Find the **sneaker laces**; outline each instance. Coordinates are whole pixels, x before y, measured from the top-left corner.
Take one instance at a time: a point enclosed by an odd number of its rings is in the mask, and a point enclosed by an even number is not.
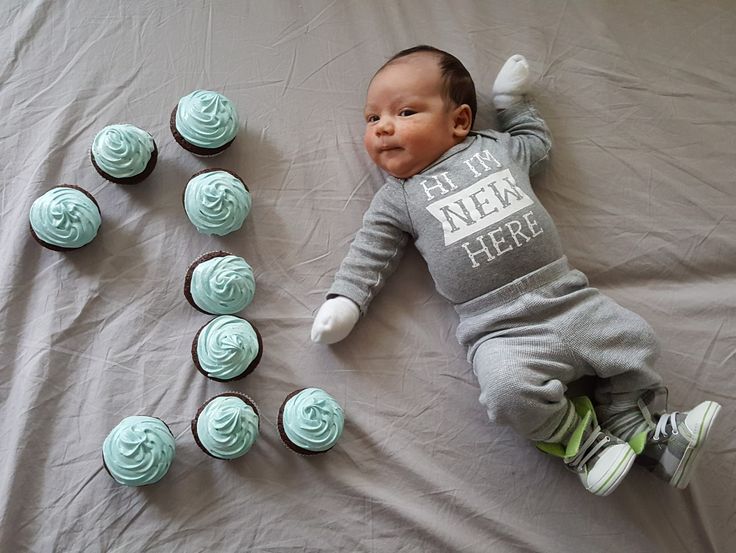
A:
[[[580,446],[576,455],[564,461],[569,467],[577,472],[581,472],[589,460],[594,457],[597,453],[611,442],[611,437],[606,433],[602,431],[600,426],[595,426],[591,431],[587,438]]]
[[[677,427],[676,415],[679,413],[676,411],[669,414],[666,413],[661,415],[657,424],[653,438],[657,442],[660,437],[667,438],[669,435],[667,431],[669,425],[672,435],[680,434]]]

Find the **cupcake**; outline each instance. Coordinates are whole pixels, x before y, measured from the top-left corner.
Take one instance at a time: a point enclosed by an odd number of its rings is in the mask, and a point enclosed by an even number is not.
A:
[[[34,201],[30,209],[29,218],[31,234],[35,240],[45,247],[57,251],[67,251],[80,248],[92,241],[95,237],[101,224],[101,214],[99,206],[93,196],[88,192],[77,186],[64,184],[53,188]]]
[[[191,429],[196,443],[205,453],[217,459],[230,460],[240,457],[248,452],[258,437],[259,433],[259,414],[256,405],[249,397],[237,392],[226,392],[213,397],[201,406],[191,424]]]
[[[189,180],[183,195],[183,200],[185,211],[190,221],[201,234],[223,236],[240,229],[250,211],[252,202],[249,190],[242,180],[233,172],[221,169],[206,169],[197,173]]]
[[[99,131],[95,137],[90,150],[90,157],[93,165],[99,174],[109,181],[120,184],[137,184],[150,175],[156,165],[158,152],[154,139],[150,134],[132,125],[126,124],[109,125]]]
[[[128,486],[141,486],[157,482],[166,474],[169,469],[175,454],[175,439],[167,425],[160,419],[147,416],[131,416],[124,419],[108,434],[102,446],[104,467],[116,482]]]
[[[213,319],[201,328],[196,334],[192,344],[192,355],[195,366],[203,374],[213,380],[224,382],[243,378],[252,372],[259,363],[262,355],[263,342],[260,334],[254,326],[244,319],[229,315],[222,315]]]
[[[223,315],[237,313],[249,305],[253,299],[255,292],[255,279],[251,266],[242,258],[220,250],[206,254],[195,260],[189,268],[185,277],[184,294],[191,305],[196,309],[204,313],[214,315]]]
[[[344,425],[344,411],[334,398],[321,389],[315,388],[308,388],[294,391],[287,396],[280,409],[278,416],[278,429],[282,440],[287,447],[296,452],[305,455],[313,455],[326,452],[333,447],[342,434]]]
[[[223,151],[231,145],[238,131],[239,123],[237,113],[231,102],[223,95],[216,92],[201,90],[196,90],[181,98],[172,112],[170,120],[170,129],[176,141],[184,148],[194,154],[202,156],[210,156],[215,155]]]

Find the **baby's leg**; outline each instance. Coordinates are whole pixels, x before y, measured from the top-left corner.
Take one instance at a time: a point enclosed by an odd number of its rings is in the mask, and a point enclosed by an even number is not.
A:
[[[647,391],[662,387],[662,379],[654,368],[659,349],[653,329],[642,317],[620,305],[594,288],[589,288],[570,298],[566,312],[555,320],[556,326],[578,358],[589,365],[600,380],[595,396],[599,406],[633,405]]]
[[[572,401],[565,397],[566,384],[584,375],[568,350],[548,326],[541,324],[509,329],[480,343],[473,351],[472,362],[481,387],[480,399],[492,421],[510,426],[523,435],[537,442],[540,449],[562,458],[567,466],[576,473],[586,489],[597,495],[608,495],[622,482],[632,465],[635,455],[630,445],[600,430],[591,401],[583,397]]]
[[[534,441],[559,441],[559,437],[566,431],[572,405],[565,395],[567,384],[585,375],[586,367],[576,363],[569,351],[545,325],[531,325],[505,331],[503,335],[485,339],[475,348],[471,361],[481,389],[479,401],[484,405],[492,422],[512,427],[520,434]]]
[[[659,350],[652,329],[641,317],[625,309],[601,294],[589,293],[585,302],[586,308],[575,310],[578,319],[567,325],[565,334],[577,354],[593,367],[597,375],[603,379],[596,393],[598,417],[605,430],[630,444],[639,455],[639,462],[655,474],[678,488],[686,488],[696,467],[696,462],[720,411],[720,405],[713,401],[705,401],[686,412],[657,411],[653,406],[653,391],[662,387],[662,380],[653,367]],[[588,316],[579,315],[587,310]]]

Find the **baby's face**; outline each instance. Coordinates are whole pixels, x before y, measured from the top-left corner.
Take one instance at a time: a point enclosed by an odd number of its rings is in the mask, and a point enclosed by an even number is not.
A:
[[[394,177],[405,179],[417,174],[437,160],[445,151],[463,140],[468,131],[458,133],[456,122],[456,111],[443,96],[441,72],[436,57],[426,53],[417,53],[395,61],[380,71],[373,79],[368,89],[365,110],[366,127],[364,137],[364,145],[371,159],[381,168]]]

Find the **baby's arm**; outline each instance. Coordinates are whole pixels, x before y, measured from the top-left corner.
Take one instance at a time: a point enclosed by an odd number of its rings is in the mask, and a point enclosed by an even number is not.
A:
[[[325,301],[315,317],[310,338],[316,342],[331,344],[340,341],[348,335],[358,320],[360,314],[365,314],[369,304],[398,265],[409,239],[410,225],[400,184],[391,181],[377,193],[363,219],[363,223],[337,273]]]
[[[551,136],[547,125],[526,96],[530,89],[531,81],[528,64],[524,56],[514,55],[509,58],[499,72],[493,86],[493,99],[498,111],[498,118],[500,130],[510,135],[509,146],[512,158],[533,173],[548,156],[551,145]]]

